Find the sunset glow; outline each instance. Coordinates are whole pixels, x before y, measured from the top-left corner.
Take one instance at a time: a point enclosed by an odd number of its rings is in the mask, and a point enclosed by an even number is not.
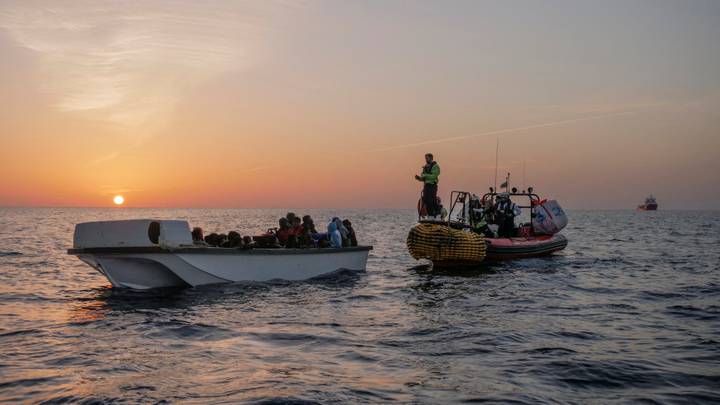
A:
[[[113,198],[113,200],[114,204],[118,205],[122,205],[125,201],[124,197],[120,195],[118,195]]]
[[[695,3],[681,12],[667,3],[619,2],[612,6],[591,2],[549,8],[537,2],[461,2],[450,8],[439,2],[162,2],[54,3],[10,0],[0,5],[0,93],[5,100],[0,120],[0,205],[104,206],[119,189],[131,194],[134,207],[414,207],[420,191],[413,177],[421,169],[424,153],[433,151],[442,169],[439,194],[446,199],[453,188],[483,192],[493,181],[496,137],[500,139],[499,171],[511,171],[514,184],[532,185],[544,196],[560,199],[567,208],[632,208],[651,192],[668,208],[720,208],[720,80],[718,3]]]

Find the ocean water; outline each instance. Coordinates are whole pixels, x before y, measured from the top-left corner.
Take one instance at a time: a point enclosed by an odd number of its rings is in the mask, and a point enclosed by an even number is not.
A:
[[[437,273],[409,257],[403,242],[415,218],[413,210],[294,210],[300,214],[311,213],[318,222],[335,214],[352,219],[362,243],[374,245],[366,272],[345,272],[310,282],[223,285],[181,290],[140,292],[112,290],[106,279],[65,251],[71,244],[74,223],[113,218],[184,218],[207,232],[237,230],[244,234],[265,230],[288,210],[0,209],[0,401],[38,403],[430,403],[510,402],[515,403],[720,403],[720,212],[569,211],[568,249],[552,257],[510,262],[461,271]]]

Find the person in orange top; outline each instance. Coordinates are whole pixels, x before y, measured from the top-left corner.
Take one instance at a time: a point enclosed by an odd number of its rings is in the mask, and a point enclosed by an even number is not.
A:
[[[292,223],[292,234],[297,237],[299,237],[303,232],[303,228],[301,218],[297,217],[294,217]]]

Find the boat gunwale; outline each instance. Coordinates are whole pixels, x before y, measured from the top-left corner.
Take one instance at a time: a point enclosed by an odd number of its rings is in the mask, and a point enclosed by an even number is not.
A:
[[[119,247],[70,248],[66,252],[71,255],[92,254],[199,254],[222,255],[285,255],[308,254],[333,254],[355,252],[368,251],[373,250],[373,246],[361,246],[337,248],[258,248],[244,249],[238,248],[204,247],[164,248],[159,246],[137,247],[128,247],[123,246]]]

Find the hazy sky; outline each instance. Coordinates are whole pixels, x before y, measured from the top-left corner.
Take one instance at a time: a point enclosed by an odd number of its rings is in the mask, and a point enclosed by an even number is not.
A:
[[[720,208],[720,1],[278,1],[0,1],[0,205],[109,206],[115,193],[124,195],[128,206],[209,207],[415,207],[420,186],[413,178],[423,163],[423,153],[433,151],[442,169],[440,191],[444,198],[453,188],[482,192],[493,182],[496,138],[500,139],[500,174],[512,171],[512,183],[522,186],[525,161],[525,183],[569,208],[632,208],[653,192],[663,208]]]

